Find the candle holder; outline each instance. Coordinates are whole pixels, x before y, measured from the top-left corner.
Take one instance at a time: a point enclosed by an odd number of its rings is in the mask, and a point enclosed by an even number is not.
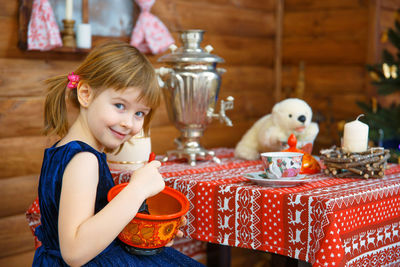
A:
[[[64,26],[64,30],[62,32],[62,36],[63,46],[66,47],[75,48],[76,46],[75,34],[74,29],[75,20],[69,20],[66,19],[62,20]]]

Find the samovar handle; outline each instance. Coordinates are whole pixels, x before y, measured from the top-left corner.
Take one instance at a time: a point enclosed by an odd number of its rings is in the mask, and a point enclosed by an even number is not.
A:
[[[173,53],[178,49],[176,48],[178,48],[175,44],[171,44],[169,47],[169,48],[172,54]]]
[[[222,68],[216,68],[216,70],[220,76],[221,75],[224,74],[226,71],[226,69]]]
[[[164,67],[159,67],[161,68],[156,68],[155,71],[157,75],[157,77],[158,83],[161,88],[164,88],[165,84],[161,77],[167,75],[165,74],[173,73],[173,69]]]

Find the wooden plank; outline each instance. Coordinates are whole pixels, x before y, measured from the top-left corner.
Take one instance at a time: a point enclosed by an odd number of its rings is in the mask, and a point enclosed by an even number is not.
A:
[[[233,0],[185,0],[188,2],[196,2],[209,3],[221,5],[230,5],[232,1]]]
[[[305,10],[328,9],[342,9],[357,8],[364,7],[367,5],[367,1],[353,0],[326,0],[322,1],[314,0],[285,0],[285,10],[291,11],[292,10]]]
[[[343,66],[339,65],[307,65],[306,63],[304,72],[305,78],[305,95],[311,95],[317,93],[320,95],[328,96],[332,94],[338,94],[355,93],[364,94],[366,81],[365,80],[366,69],[362,66],[356,65],[347,65]],[[292,92],[296,88],[299,72],[299,67],[295,65],[285,65],[283,74],[283,88],[290,87]]]
[[[293,64],[297,64],[301,61],[305,61],[306,64],[335,64],[339,65],[356,64],[364,65],[366,58],[366,51],[367,47],[365,44],[365,40],[353,40],[349,38],[339,38],[333,37],[320,38],[304,37],[299,37],[283,38],[283,63],[286,64],[292,63]]]
[[[270,111],[274,103],[274,100],[271,96],[273,92],[272,88],[269,90],[249,90],[245,89],[240,91],[231,92],[226,90],[221,92],[219,96],[219,99],[215,106],[215,113],[218,113],[220,109],[220,100],[226,100],[227,96],[232,96],[235,98],[234,105],[234,109],[226,112],[226,114],[231,120],[236,121],[246,120],[248,118],[256,117],[260,117]],[[159,127],[170,125],[174,125],[169,120],[166,107],[164,102],[157,112],[152,122],[152,133],[158,131]]]
[[[18,12],[18,2],[20,1],[1,1],[0,17],[1,16],[7,16],[12,17],[17,16]]]
[[[0,98],[0,138],[11,137],[15,136],[28,135],[41,135],[43,127],[43,113],[44,97],[34,97],[32,98],[17,99],[13,98]]]
[[[235,98],[234,109],[226,112],[227,116],[235,123],[236,121],[240,121],[255,117],[258,118],[270,112],[275,101],[276,100],[272,97],[273,91],[272,89],[270,92],[254,91],[248,91],[238,92],[234,94],[228,94]],[[222,93],[220,99],[224,99],[229,95],[226,93]],[[219,112],[219,103],[217,108],[215,112]]]
[[[396,18],[396,10],[386,9],[381,9],[380,12],[381,13],[380,18],[380,23],[382,32],[387,30],[390,28],[394,29],[395,26],[394,25]]]
[[[400,8],[400,0],[381,0],[381,7],[382,7],[395,10],[396,9]]]
[[[332,95],[329,97],[322,96],[315,94],[316,95],[305,97],[307,102],[312,108],[313,110],[318,111],[326,117],[332,118],[337,121],[342,120],[354,120],[362,111],[355,102],[360,101],[369,101],[368,96],[364,95],[356,94],[342,94]]]
[[[382,8],[380,11],[380,27],[378,32],[380,39],[379,47],[377,52],[379,55],[373,63],[381,63],[381,56],[382,52],[384,49],[388,50],[391,54],[395,56],[398,52],[398,50],[386,37],[384,43],[382,40],[382,36],[387,33],[388,29],[395,29],[395,25],[394,24],[397,16],[397,10],[396,10],[389,8]],[[394,2],[388,2],[385,4],[396,6],[397,2],[393,1]],[[397,7],[400,7],[400,5],[397,5]],[[375,92],[375,90],[372,91]]]
[[[37,196],[37,190],[39,177],[39,173],[34,175],[22,176],[3,179],[0,179],[0,194],[3,198],[0,198],[0,217],[12,216],[25,213],[25,212]]]
[[[394,45],[393,46],[387,38],[384,38],[389,28],[394,29],[395,27],[396,11],[378,6],[375,10],[371,11],[371,14],[375,15],[376,24],[374,28],[371,29],[371,43],[375,38],[375,43],[370,44],[370,50],[372,54],[369,59],[367,63],[380,63],[382,56],[382,52],[385,48],[394,55],[398,52]],[[375,92],[375,90],[371,88],[371,92]]]
[[[14,137],[19,136],[38,136],[43,134],[43,119],[44,97],[14,98],[0,98],[0,126],[0,138]],[[68,119],[71,125],[78,113],[78,110],[67,103],[68,115]]]
[[[275,12],[276,24],[276,28],[274,41],[275,45],[274,68],[275,85],[274,92],[274,100],[278,102],[281,98],[282,80],[282,46],[283,32],[284,24],[283,26],[284,8],[284,0],[278,0],[277,3]]]
[[[178,17],[176,11],[176,5],[175,0],[165,0],[163,1],[155,1],[154,5],[152,6],[151,13],[157,16],[166,26],[169,30],[171,32],[175,32],[177,31],[181,28],[178,24]]]
[[[157,109],[155,114],[152,120],[151,125],[152,130],[150,131],[154,132],[152,131],[157,127],[168,125],[172,124],[171,123],[169,120],[166,104],[164,100],[162,100],[160,107]]]
[[[259,9],[269,11],[273,11],[275,10],[276,2],[275,0],[230,0],[231,3],[238,7],[249,8]],[[207,0],[212,2],[215,0]],[[193,0],[195,1],[197,0]]]
[[[0,96],[42,96],[44,92],[44,85],[43,81],[51,77],[65,73],[66,74],[72,71],[77,67],[79,62],[48,60],[5,59],[0,59],[0,65],[8,67],[2,69],[0,73]]]
[[[156,129],[152,129],[151,134],[152,151],[158,155],[162,155],[166,153],[166,151],[170,150],[175,149],[174,139],[180,135],[179,131],[171,124],[172,125],[157,127]]]
[[[318,155],[322,149],[326,149],[332,147],[333,145],[340,146],[341,143],[340,140],[339,132],[337,130],[337,124],[335,123],[330,123],[330,126],[326,123],[322,123],[318,126],[323,129],[329,129],[329,131],[321,132],[320,132],[314,142],[312,154]]]
[[[261,37],[270,36],[274,34],[275,24],[273,13],[260,10],[238,8],[238,7],[223,5],[217,5],[195,1],[196,2],[189,2],[182,0],[174,0],[172,9],[172,0],[169,0],[154,6],[152,11],[156,14],[159,14],[160,19],[164,22],[171,31],[176,31],[184,29],[203,29],[211,33],[227,35],[235,35]],[[160,6],[164,4],[164,8]]]
[[[246,131],[255,123],[256,119],[249,119],[244,121],[234,122],[233,127],[229,127],[216,122],[208,127],[210,128],[205,131],[204,136],[201,140],[202,145],[206,148],[227,147],[234,148]],[[226,137],[229,136],[229,138]]]
[[[365,40],[367,37],[368,9],[364,8],[360,9],[338,10],[309,10],[292,12],[288,11],[285,13],[284,20],[284,35],[287,37],[294,36],[298,37],[301,36],[328,37],[332,35],[339,36],[347,36],[356,39]]]
[[[0,25],[2,25],[2,27],[0,27],[0,57],[5,57],[9,54],[14,54],[19,52],[17,47],[18,37],[18,31],[17,16],[13,17],[5,16],[0,16]]]
[[[263,91],[267,92],[273,89],[274,85],[274,73],[272,68],[264,66],[240,65],[231,65],[226,66],[222,65],[222,67],[226,69],[226,73],[222,75],[221,92],[225,92],[250,91]]]
[[[200,44],[203,48],[210,43],[214,49],[211,53],[219,56],[224,59],[225,63],[220,63],[217,67],[224,67],[228,65],[253,65],[272,66],[274,57],[274,41],[270,38],[264,38],[252,37],[244,38],[239,36],[225,35],[218,35],[206,32],[204,36],[204,41]],[[148,55],[149,60],[155,65],[155,67],[165,66],[166,65],[156,61],[162,56],[158,55],[154,56]],[[182,46],[177,33],[174,33],[173,35],[177,45]]]
[[[0,178],[4,178],[17,176],[21,176],[39,173],[41,166],[43,157],[44,149],[54,144],[56,137],[34,136],[30,137],[26,136],[20,137],[6,138],[0,139],[0,158],[2,159],[0,162]]]
[[[257,65],[272,66],[273,62],[274,48],[274,41],[270,38],[264,38],[252,37],[244,38],[239,36],[229,35],[215,35],[206,33],[204,37],[203,46],[204,48],[207,44],[211,44],[214,48],[213,53],[223,58],[227,64],[238,65]],[[224,63],[219,66],[224,66]]]
[[[217,122],[213,122],[204,132],[204,136],[200,138],[200,142],[205,148],[226,147],[234,147],[241,138],[244,133],[252,126],[256,119],[248,119],[243,121],[233,123],[233,127],[229,127],[225,125],[221,124]],[[166,151],[176,149],[176,147],[174,143],[174,139],[180,135],[179,131],[172,125],[168,126],[159,127],[151,132],[152,149],[157,155],[161,155],[166,153]]]
[[[381,51],[382,47],[380,39],[381,39],[381,26],[380,28],[381,12],[380,1],[371,1],[368,6],[368,18],[369,16],[368,25],[368,32],[367,53],[366,64],[373,64],[379,61],[381,57]],[[376,91],[373,87],[369,81],[366,85],[366,93],[371,96],[376,94]],[[370,81],[371,79],[366,71],[365,80]]]
[[[34,249],[34,238],[26,220],[25,215],[26,214],[18,215],[0,218],[0,258],[31,251]]]
[[[185,0],[188,2],[199,2],[211,4],[226,5],[231,5],[236,7],[245,8],[261,9],[262,10],[270,11],[274,10],[275,6],[275,0],[200,0],[202,1],[196,0]]]
[[[195,1],[172,0],[158,1],[152,8],[152,12],[159,17],[172,33],[185,29],[202,29],[216,34],[254,36],[269,36],[273,34],[274,30],[274,22],[272,13],[264,10],[256,9],[246,9],[229,5],[221,5],[219,4]]]
[[[35,250],[31,250],[29,251],[13,255],[6,257],[0,258],[0,266],[4,266],[21,267],[28,267],[32,266]]]

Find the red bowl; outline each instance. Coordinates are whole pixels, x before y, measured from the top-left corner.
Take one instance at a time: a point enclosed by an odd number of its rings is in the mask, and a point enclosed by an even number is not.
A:
[[[154,196],[147,199],[146,201],[150,214],[138,213],[136,215],[126,226],[118,236],[119,239],[124,243],[130,246],[146,249],[150,249],[159,248],[164,246],[175,237],[176,234],[181,221],[181,217],[185,215],[189,209],[189,202],[184,194],[170,187],[165,187],[163,191]],[[110,189],[107,196],[108,201],[110,201],[129,183],[122,183],[115,186]]]

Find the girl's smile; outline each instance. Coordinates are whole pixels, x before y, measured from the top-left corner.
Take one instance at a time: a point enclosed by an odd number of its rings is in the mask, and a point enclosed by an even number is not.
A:
[[[114,133],[116,137],[122,140],[124,139],[127,134],[124,134],[114,130],[111,128],[109,129]]]

